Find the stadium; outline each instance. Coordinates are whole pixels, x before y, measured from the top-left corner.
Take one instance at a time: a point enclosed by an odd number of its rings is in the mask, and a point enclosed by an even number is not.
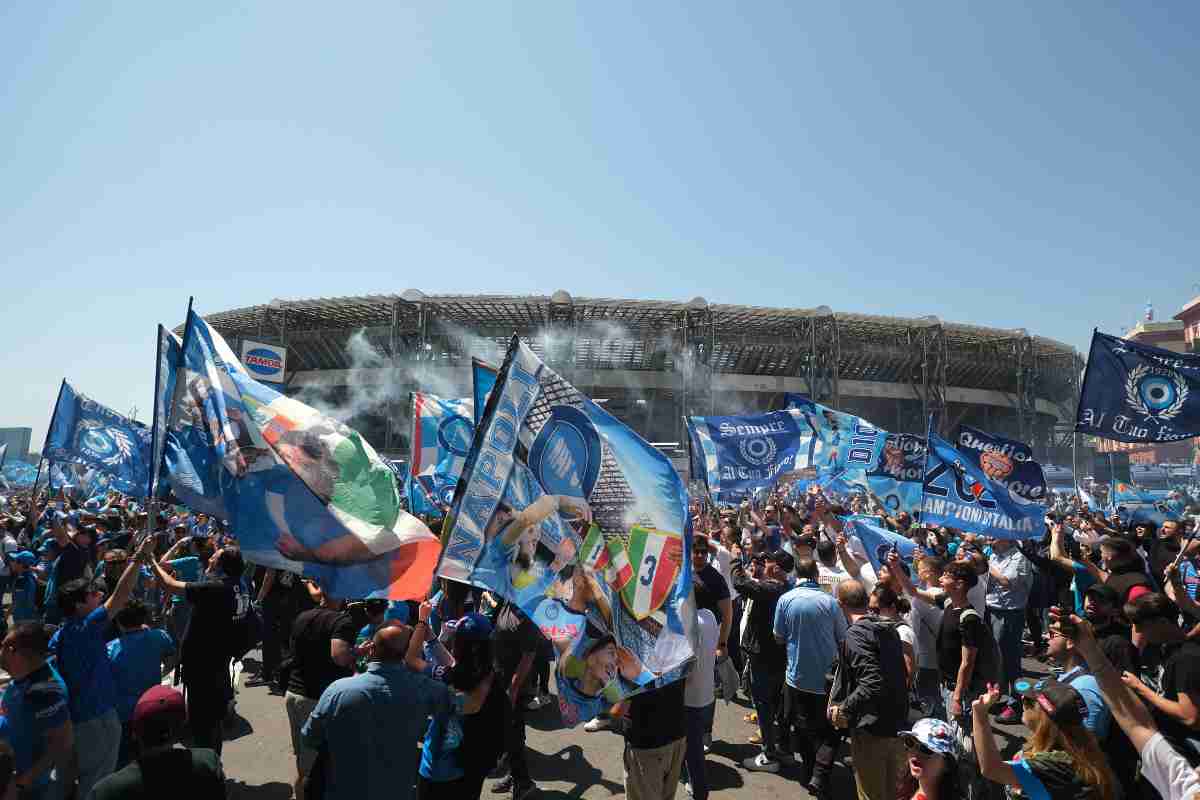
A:
[[[560,289],[549,296],[431,295],[412,289],[396,295],[285,300],[203,315],[239,354],[262,343],[287,351],[277,375],[285,391],[358,428],[381,452],[396,458],[408,457],[410,390],[422,390],[445,396],[470,396],[472,355],[498,365],[514,332],[527,340],[551,367],[667,453],[686,472],[683,415],[736,414],[781,407],[785,393],[794,392],[867,419],[889,431],[923,433],[929,413],[935,413],[944,434],[963,423],[1034,444],[1036,456],[1049,463],[1070,463],[1070,433],[1083,359],[1071,346],[1017,329],[990,328],[936,319],[878,316],[816,308],[773,308],[715,304],[698,297],[686,302],[575,297]]]

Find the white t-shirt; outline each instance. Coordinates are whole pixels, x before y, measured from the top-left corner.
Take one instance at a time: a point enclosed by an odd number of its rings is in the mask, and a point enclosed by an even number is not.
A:
[[[6,531],[1,539],[0,537],[0,549],[6,557],[20,550],[20,546],[14,537]],[[0,577],[9,577],[11,573],[7,561],[0,559]]]
[[[898,635],[901,641],[914,650],[914,661],[915,659],[915,651],[916,647],[915,640],[915,636],[912,626],[905,620],[895,626]]]
[[[730,551],[715,541],[711,541],[708,561],[726,581],[729,591],[730,597],[734,599],[737,595],[733,585],[731,570],[732,555]]]
[[[699,609],[697,613],[699,643],[696,662],[685,680],[685,706],[695,708],[705,707],[715,702],[715,673],[716,651],[719,628],[714,615],[707,609]]]
[[[1164,800],[1191,800],[1200,796],[1200,780],[1186,759],[1176,751],[1163,737],[1161,733],[1155,733],[1147,742],[1140,753],[1142,773],[1158,792]]]
[[[837,560],[832,567],[827,566],[819,561],[817,563],[819,573],[818,578],[818,583],[823,591],[833,595],[837,585],[841,581],[852,577],[844,568],[839,559]],[[867,587],[867,591],[870,592],[870,587]]]

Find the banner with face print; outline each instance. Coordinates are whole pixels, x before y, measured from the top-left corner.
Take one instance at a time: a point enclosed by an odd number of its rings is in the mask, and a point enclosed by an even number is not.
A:
[[[546,366],[526,343],[514,337],[492,388],[445,524],[439,575],[485,588],[513,602],[554,644],[561,717],[568,726],[587,721],[621,699],[682,677],[694,654],[695,610],[691,597],[691,567],[686,488],[668,458]]]
[[[250,561],[315,578],[329,596],[343,598],[423,599],[428,593],[439,550],[437,539],[421,521],[404,510],[393,471],[362,436],[349,427],[251,378],[225,341],[199,316],[190,312],[183,341],[181,364],[172,378],[175,397],[167,426],[166,469],[174,494],[190,508],[223,519]]]

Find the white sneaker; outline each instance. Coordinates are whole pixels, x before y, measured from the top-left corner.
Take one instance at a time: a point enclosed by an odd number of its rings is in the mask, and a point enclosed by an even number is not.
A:
[[[597,732],[611,730],[613,726],[613,722],[611,718],[603,717],[596,717],[584,725],[584,730],[588,732]]]
[[[743,760],[743,767],[748,770],[753,771],[759,771],[773,773],[778,773],[780,769],[780,765],[778,761],[768,758],[765,754],[761,753],[755,757]]]

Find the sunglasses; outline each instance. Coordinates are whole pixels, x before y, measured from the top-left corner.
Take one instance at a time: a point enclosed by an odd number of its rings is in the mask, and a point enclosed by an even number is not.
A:
[[[904,740],[904,745],[907,751],[913,754],[923,757],[931,757],[936,755],[933,750],[914,738],[906,738]]]

